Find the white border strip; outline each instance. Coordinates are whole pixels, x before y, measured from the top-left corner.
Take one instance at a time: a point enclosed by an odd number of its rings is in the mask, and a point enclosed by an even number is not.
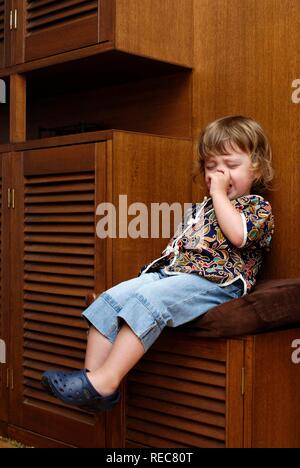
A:
[[[247,223],[245,215],[241,211],[240,215],[241,213],[243,224],[243,229],[244,233],[243,237],[243,241],[242,244],[237,248],[241,248],[244,247],[247,241],[247,237],[248,233],[247,228]]]

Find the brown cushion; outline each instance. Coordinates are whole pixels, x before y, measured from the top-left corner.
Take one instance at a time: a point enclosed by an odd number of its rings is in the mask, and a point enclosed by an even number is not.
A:
[[[197,336],[210,337],[230,337],[257,333],[266,331],[270,329],[291,327],[300,323],[300,278],[293,278],[291,279],[263,280],[258,283],[253,292],[237,299],[232,300],[219,306],[215,307],[199,318],[189,323],[186,327],[197,330]]]

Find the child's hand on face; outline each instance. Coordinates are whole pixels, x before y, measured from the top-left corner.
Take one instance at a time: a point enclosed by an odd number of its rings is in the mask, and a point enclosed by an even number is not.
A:
[[[212,196],[217,193],[222,193],[226,195],[229,188],[230,182],[230,175],[229,170],[226,169],[222,170],[218,169],[217,171],[213,173],[208,176],[208,185],[210,196]]]

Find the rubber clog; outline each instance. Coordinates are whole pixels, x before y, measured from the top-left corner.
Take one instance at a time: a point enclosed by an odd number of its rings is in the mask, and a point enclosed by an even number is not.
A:
[[[100,395],[92,385],[87,376],[87,369],[83,369],[78,371],[68,373],[60,371],[47,371],[43,373],[41,382],[43,387],[47,392],[69,405],[74,405],[86,410],[98,412],[110,410],[120,401],[120,392],[116,391],[111,395],[105,397]]]

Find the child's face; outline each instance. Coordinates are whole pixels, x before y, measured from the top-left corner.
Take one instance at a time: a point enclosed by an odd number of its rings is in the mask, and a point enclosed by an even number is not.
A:
[[[211,182],[210,179],[213,174],[218,171],[226,175],[228,180],[227,191],[227,197],[231,200],[244,195],[249,195],[255,177],[255,173],[252,169],[251,159],[249,155],[239,149],[234,150],[229,149],[229,155],[214,155],[209,157],[205,162],[205,180],[209,191]]]

